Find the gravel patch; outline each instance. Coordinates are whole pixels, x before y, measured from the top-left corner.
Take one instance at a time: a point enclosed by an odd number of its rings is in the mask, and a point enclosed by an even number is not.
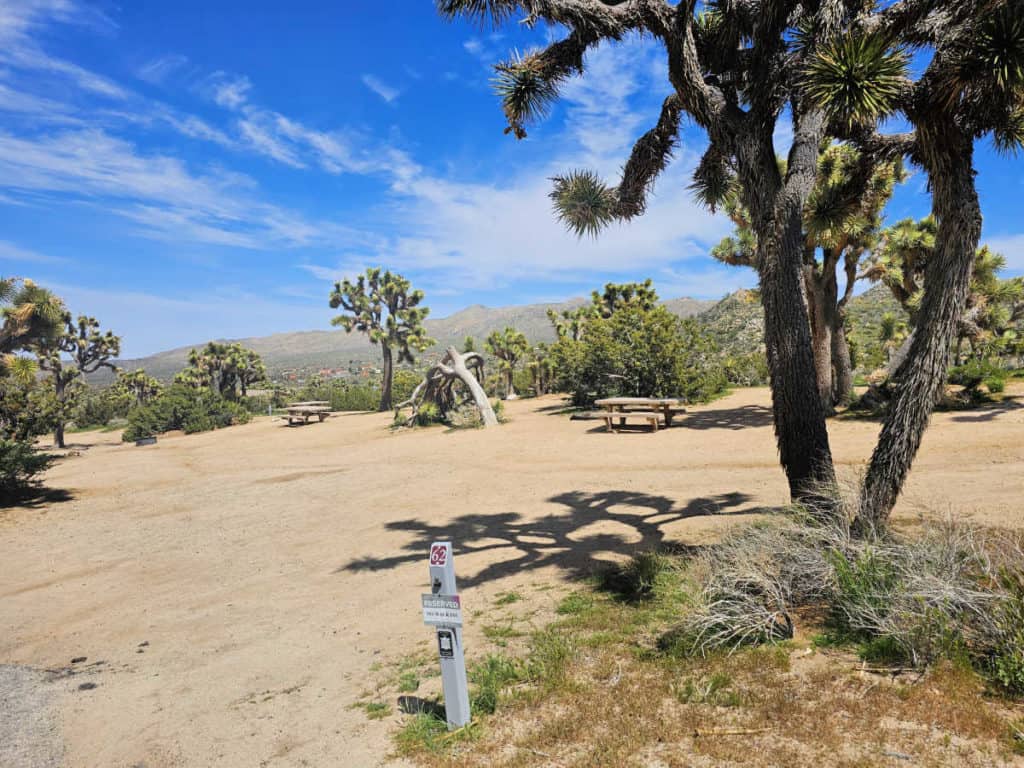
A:
[[[55,690],[47,681],[47,674],[29,667],[10,665],[0,665],[0,766],[7,768],[53,768],[63,764],[63,750],[55,699]]]

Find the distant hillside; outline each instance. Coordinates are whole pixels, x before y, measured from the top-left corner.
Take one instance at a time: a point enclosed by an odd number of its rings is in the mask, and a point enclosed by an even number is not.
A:
[[[347,334],[343,329],[274,334],[269,336],[234,339],[262,356],[272,376],[291,371],[314,371],[322,369],[355,366],[363,362],[377,363],[380,357],[379,348],[371,345],[362,333]],[[555,336],[546,312],[550,308],[560,312],[586,303],[586,299],[579,298],[558,304],[535,304],[495,308],[473,305],[444,318],[425,320],[427,331],[439,343],[425,354],[435,354],[449,344],[460,346],[467,335],[475,337],[478,348],[482,348],[484,338],[493,330],[511,326],[523,332],[531,342],[552,342]],[[121,360],[117,364],[129,370],[144,368],[151,375],[167,381],[184,367],[189,349],[206,344],[205,338],[192,345],[162,352],[144,358]],[[694,316],[714,305],[715,301],[678,298],[663,302],[671,311],[683,317]],[[104,378],[95,378],[96,383],[102,383]]]
[[[726,297],[709,309],[699,314],[699,320],[703,323],[722,351],[737,355],[763,350],[763,311],[756,291],[740,290]],[[852,298],[848,307],[848,315],[851,328],[850,340],[857,351],[858,364],[872,368],[879,364],[881,357],[881,345],[878,341],[881,319],[885,313],[893,313],[900,321],[907,322],[907,315],[888,289],[877,284],[863,293]]]

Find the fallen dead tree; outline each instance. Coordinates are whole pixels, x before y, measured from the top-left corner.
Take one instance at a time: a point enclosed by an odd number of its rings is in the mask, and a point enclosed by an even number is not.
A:
[[[471,403],[478,410],[483,427],[497,426],[498,420],[480,382],[484,379],[484,361],[482,356],[475,352],[460,353],[453,346],[449,346],[438,364],[427,371],[422,382],[416,387],[409,399],[397,406],[399,410],[409,406],[412,411],[403,424],[410,427],[419,422],[421,414],[426,410],[435,408],[439,418],[445,420],[451,412]]]

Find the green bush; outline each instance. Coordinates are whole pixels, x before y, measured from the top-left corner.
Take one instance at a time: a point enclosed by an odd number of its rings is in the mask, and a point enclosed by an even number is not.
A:
[[[50,466],[54,460],[54,456],[38,452],[28,441],[0,439],[0,500],[6,502],[32,486],[36,477]]]
[[[729,356],[725,357],[723,361],[724,374],[729,384],[740,386],[759,386],[767,384],[769,380],[769,374],[766,353],[759,351],[745,354]]]
[[[406,369],[399,369],[394,372],[392,383],[392,397],[394,404],[401,403],[409,399],[416,386],[422,381],[423,375],[414,371]]]
[[[552,346],[551,353],[557,373],[557,388],[571,394],[575,406],[590,406],[595,399],[615,395],[655,397],[679,397],[691,402],[706,402],[727,387],[726,374],[714,344],[695,321],[681,319],[662,306],[648,310],[628,305],[606,318],[588,319],[582,341],[564,337]]]
[[[115,392],[111,388],[100,390],[88,388],[77,399],[77,403],[71,413],[71,420],[79,428],[101,427],[106,426],[113,420],[117,418],[124,418],[129,412],[131,401]]]
[[[511,684],[520,680],[522,673],[520,667],[511,659],[498,655],[489,655],[484,660],[473,665],[468,672],[469,682],[475,686],[471,702],[472,712],[492,714],[496,711],[502,690]]]
[[[999,629],[997,644],[989,665],[992,678],[997,685],[1012,695],[1024,697],[1024,572],[1002,572],[1000,582],[1007,596],[998,609],[996,623]]]
[[[437,405],[431,402],[424,402],[418,410],[416,422],[418,426],[428,426],[442,422],[440,411]]]
[[[1004,391],[1007,375],[1007,371],[998,365],[988,360],[974,358],[961,365],[950,369],[948,378],[950,383],[962,385],[968,392],[977,393],[982,383],[992,394]]]
[[[216,429],[248,422],[251,415],[241,404],[227,400],[209,389],[197,389],[181,384],[175,384],[170,387],[148,405],[136,407],[129,413],[128,424],[121,438],[125,441],[132,441],[174,430],[182,430],[188,434]]]
[[[343,385],[332,390],[329,399],[331,410],[336,411],[373,411],[377,409],[380,403],[381,394],[378,388],[364,384]]]

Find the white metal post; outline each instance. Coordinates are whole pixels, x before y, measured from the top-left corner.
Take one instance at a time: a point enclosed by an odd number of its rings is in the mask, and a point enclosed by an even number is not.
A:
[[[429,566],[431,595],[423,595],[425,621],[435,626],[441,670],[447,723],[450,730],[469,724],[471,717],[463,647],[461,602],[457,590],[451,542],[435,542],[431,544]],[[442,612],[440,616],[428,616],[427,604],[445,607],[434,609]]]

